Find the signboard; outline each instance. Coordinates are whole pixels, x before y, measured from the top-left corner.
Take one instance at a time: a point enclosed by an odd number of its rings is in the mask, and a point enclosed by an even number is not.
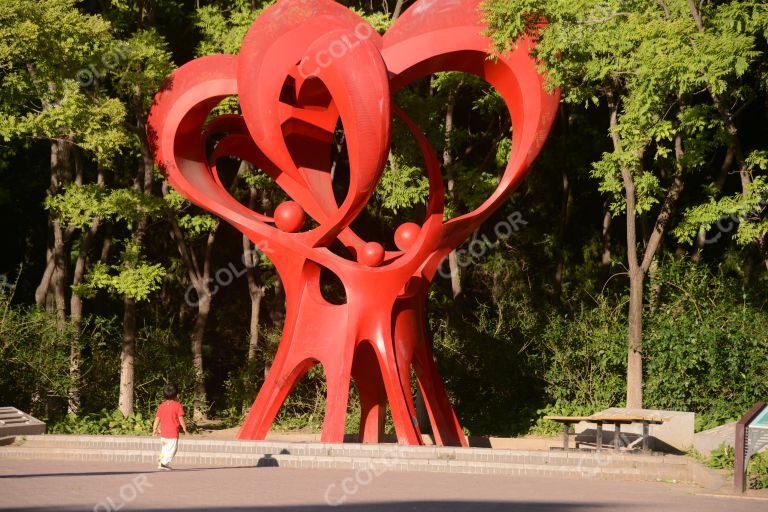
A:
[[[768,429],[768,406],[762,410],[762,411],[755,419],[751,421],[748,427],[752,429]]]
[[[750,458],[768,444],[768,406],[763,402],[758,402],[736,423],[736,433],[734,475],[734,487],[737,492],[742,493],[746,491],[747,485],[747,469]]]

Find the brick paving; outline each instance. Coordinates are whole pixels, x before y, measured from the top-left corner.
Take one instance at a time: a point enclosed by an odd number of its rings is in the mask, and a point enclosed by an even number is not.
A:
[[[41,511],[93,510],[98,511],[147,511],[174,510],[228,512],[260,511],[265,512],[304,512],[335,509],[329,504],[339,504],[340,512],[399,512],[403,511],[440,512],[492,511],[529,512],[679,511],[684,512],[768,512],[768,499],[748,499],[696,495],[696,488],[662,483],[554,479],[550,478],[431,473],[373,472],[369,470],[294,469],[277,467],[229,467],[179,466],[173,472],[157,472],[143,464],[124,463],[25,460],[3,460],[0,466],[0,510]]]

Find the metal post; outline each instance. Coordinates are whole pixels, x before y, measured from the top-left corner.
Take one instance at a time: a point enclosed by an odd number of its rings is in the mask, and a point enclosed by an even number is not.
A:
[[[569,436],[570,424],[564,421],[563,426],[563,449],[564,451],[568,451],[569,447]]]
[[[746,458],[746,426],[740,422],[735,425],[734,476],[734,490],[738,493],[744,493],[747,487],[746,470],[747,463]]]
[[[619,451],[620,447],[620,443],[621,425],[619,422],[616,422],[615,425],[614,439],[613,440],[614,450]]]
[[[597,425],[596,438],[596,447],[597,451],[602,451],[603,435],[602,423],[597,421],[596,425]]]
[[[649,453],[649,421],[643,421],[643,432],[642,447],[643,453]]]
[[[734,489],[736,493],[743,493],[746,491],[747,483],[746,473],[748,460],[746,460],[747,450],[747,426],[766,406],[765,402],[758,402],[735,424],[735,432]]]

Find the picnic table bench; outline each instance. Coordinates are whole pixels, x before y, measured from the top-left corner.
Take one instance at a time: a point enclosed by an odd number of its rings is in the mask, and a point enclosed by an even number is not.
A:
[[[621,448],[620,443],[621,425],[637,423],[642,423],[643,427],[642,442],[642,449],[645,454],[649,451],[649,426],[652,424],[662,424],[670,419],[648,416],[626,415],[603,415],[597,414],[590,416],[545,416],[544,419],[563,424],[563,451],[568,450],[570,430],[571,425],[577,423],[584,421],[596,424],[596,448],[599,452],[603,447],[603,424],[614,424],[613,448],[617,451]]]

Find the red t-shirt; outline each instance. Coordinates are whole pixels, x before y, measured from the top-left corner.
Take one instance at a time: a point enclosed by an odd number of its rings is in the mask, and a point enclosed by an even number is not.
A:
[[[182,406],[179,402],[172,400],[166,400],[158,406],[156,416],[160,421],[160,435],[164,438],[179,438],[179,425],[180,427],[179,417],[184,416],[184,412]]]

